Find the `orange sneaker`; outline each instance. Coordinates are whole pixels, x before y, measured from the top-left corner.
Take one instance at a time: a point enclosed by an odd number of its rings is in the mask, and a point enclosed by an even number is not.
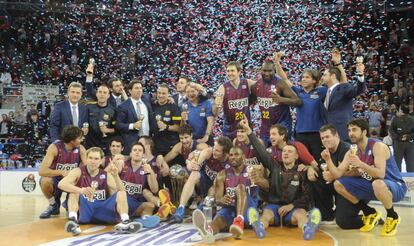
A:
[[[170,203],[171,201],[169,193],[166,189],[161,189],[158,194],[160,201],[160,206],[162,206],[162,205]]]
[[[171,209],[169,205],[170,204],[165,204],[161,206],[160,206],[157,213],[154,215],[156,215],[161,218],[159,219],[162,221],[166,220],[170,213],[171,213]]]
[[[233,221],[233,224],[231,225],[229,230],[232,234],[234,238],[239,239],[243,234],[244,225],[244,221],[241,216],[237,216]]]

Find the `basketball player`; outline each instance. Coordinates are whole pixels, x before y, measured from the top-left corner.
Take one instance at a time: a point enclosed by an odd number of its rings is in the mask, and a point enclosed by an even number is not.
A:
[[[190,153],[195,150],[200,150],[200,151],[209,147],[207,144],[203,143],[198,143],[194,140],[193,139],[192,133],[192,129],[190,125],[183,125],[179,127],[178,133],[180,141],[179,143],[175,144],[173,148],[171,150],[164,158],[164,159],[168,164],[178,156],[181,155],[181,157],[185,160],[189,159],[188,158]]]
[[[111,155],[105,157],[104,164],[103,162],[102,168],[106,168],[114,157],[119,154],[122,154],[123,149],[123,145],[122,140],[120,137],[115,137],[111,140],[109,148]]]
[[[261,75],[252,89],[252,93],[257,99],[257,103],[260,109],[261,115],[261,119],[260,136],[268,147],[270,143],[269,138],[269,131],[272,124],[281,124],[288,130],[286,138],[289,139],[292,128],[292,120],[289,106],[299,106],[303,103],[301,100],[285,81],[275,74],[275,67],[273,61],[267,60],[262,64]]]
[[[74,169],[64,178],[59,182],[58,187],[66,192],[70,193],[68,205],[69,212],[68,221],[65,225],[65,231],[74,235],[79,235],[81,231],[79,224],[94,223],[98,223],[113,224],[117,222],[117,217],[120,216],[121,222],[114,227],[115,231],[121,233],[134,233],[138,231],[142,228],[142,224],[129,221],[127,197],[124,187],[118,173],[116,166],[112,162],[108,168],[108,172],[99,168],[104,159],[104,152],[98,147],[92,147],[87,152],[87,158],[86,165]]]
[[[86,164],[86,149],[80,144],[83,139],[83,131],[76,126],[68,125],[63,130],[61,136],[62,140],[58,140],[49,145],[48,149],[39,169],[39,175],[42,177],[40,181],[41,190],[49,202],[49,207],[38,216],[42,219],[49,218],[53,215],[59,215],[60,211],[60,200],[62,192],[57,186],[58,182],[69,173],[69,171],[80,166],[81,161]]]
[[[237,130],[236,138],[233,139],[233,145],[239,147],[243,150],[246,164],[251,165],[259,165],[259,163],[255,155],[255,152],[253,147],[251,144],[243,127],[238,124],[236,128]]]
[[[127,193],[127,197],[129,212],[128,211],[129,216],[141,216],[137,221],[141,223],[144,227],[151,228],[156,226],[160,223],[160,218],[156,216],[152,216],[155,206],[152,202],[147,202],[143,194],[143,189],[148,189],[153,193],[157,193],[159,188],[157,178],[152,168],[148,163],[147,159],[145,157],[145,146],[140,142],[136,142],[131,145],[130,159],[126,161],[124,166],[120,173],[120,177]]]
[[[199,193],[202,197],[206,196],[216,177],[218,172],[224,169],[228,161],[228,157],[230,149],[232,146],[231,140],[227,137],[220,137],[215,143],[213,148],[208,148],[203,150],[198,157],[187,161],[187,169],[191,171],[190,175],[183,188],[180,198],[180,202],[174,217],[174,221],[177,223],[182,223],[185,210],[185,206],[193,193],[195,186],[199,188],[200,192]]]
[[[394,211],[393,202],[397,202],[403,199],[407,190],[407,187],[396,164],[395,160],[387,145],[376,139],[369,138],[369,127],[368,122],[364,119],[356,119],[348,122],[349,137],[352,143],[357,145],[356,153],[347,152],[343,161],[337,168],[330,162],[327,163],[330,172],[336,180],[334,183],[335,190],[352,203],[357,205],[363,213],[364,226],[360,228],[360,231],[367,232],[373,229],[381,217],[381,213],[377,210],[367,205],[364,201],[377,200],[381,201],[387,212],[386,220],[381,232],[381,236],[394,236],[401,219],[399,215]],[[353,169],[357,172],[358,176],[342,176],[349,168]]]
[[[197,227],[199,232],[205,243],[211,243],[215,240],[214,235],[227,228],[228,227],[234,238],[240,238],[243,234],[244,225],[249,223],[247,216],[247,208],[251,207],[256,208],[258,204],[257,187],[253,187],[251,181],[248,176],[247,167],[244,162],[244,157],[243,150],[238,147],[231,147],[229,155],[229,160],[231,165],[219,173],[216,179],[215,189],[215,197],[217,205],[224,206],[218,212],[212,223],[208,224],[202,211],[197,209],[193,213],[193,224]],[[260,235],[260,237],[264,237],[264,235]]]
[[[223,119],[224,119],[222,132],[223,136],[226,136],[233,140],[236,136],[236,124],[246,116],[250,121],[250,111],[249,106],[250,104],[249,97],[251,93],[251,89],[255,82],[252,80],[241,78],[241,66],[238,62],[230,61],[226,67],[226,72],[228,80],[218,88],[212,110],[214,116],[217,116],[220,109],[223,109]]]

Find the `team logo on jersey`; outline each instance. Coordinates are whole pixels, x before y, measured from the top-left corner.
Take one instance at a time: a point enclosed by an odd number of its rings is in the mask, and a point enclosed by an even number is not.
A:
[[[274,103],[272,99],[273,98],[268,98],[258,97],[257,100],[257,104],[261,107],[265,108],[266,109],[270,109],[268,108],[273,107],[279,104]]]
[[[243,175],[243,177],[248,177],[248,173],[244,172]]]
[[[242,88],[243,89],[247,89],[247,86],[246,85],[242,85],[241,89]]]
[[[22,182],[22,186],[23,190],[29,193],[34,191],[36,187],[36,183],[34,174],[29,174],[28,176],[24,178]]]
[[[139,175],[144,175],[146,173],[142,170],[141,169],[139,173],[141,174]]]
[[[99,179],[101,179],[102,180],[106,178],[106,175],[105,174],[101,174],[99,177]]]
[[[73,153],[77,154],[79,151],[77,148],[73,150]]]
[[[167,110],[166,109],[165,114],[166,116],[170,116],[171,115],[171,111]]]
[[[230,100],[228,101],[228,105],[229,109],[235,109],[242,110],[243,108],[248,106],[248,99],[247,97],[245,98],[234,100]]]

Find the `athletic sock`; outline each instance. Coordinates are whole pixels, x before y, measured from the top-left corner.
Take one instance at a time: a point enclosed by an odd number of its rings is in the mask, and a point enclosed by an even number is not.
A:
[[[69,212],[68,218],[75,219],[73,220],[77,221],[77,212]]]
[[[122,223],[123,222],[130,220],[129,219],[129,215],[125,213],[120,215]]]
[[[368,206],[364,201],[360,200],[357,204],[357,205],[360,209],[361,210],[362,210],[364,215],[366,216],[369,215],[377,213],[375,212],[377,211],[373,208]]]
[[[387,213],[387,217],[392,217],[390,218],[396,219],[398,218],[398,214],[394,211],[393,205],[390,209],[386,209]]]
[[[56,197],[52,197],[48,199],[50,205],[54,205],[56,203],[55,198]]]

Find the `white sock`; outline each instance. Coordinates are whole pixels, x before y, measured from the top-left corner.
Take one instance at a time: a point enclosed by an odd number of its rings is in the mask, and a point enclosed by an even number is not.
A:
[[[77,212],[69,212],[69,213],[68,217],[71,218],[75,219],[76,221],[77,219]]]
[[[185,205],[181,204],[180,203],[179,207],[185,208]]]
[[[244,216],[240,215],[237,216],[240,217],[241,217],[244,222]]]
[[[129,220],[129,215],[125,213],[120,215],[121,219],[121,221],[124,221],[122,222]]]
[[[157,207],[158,207],[162,206],[161,205],[159,198],[157,201],[157,205],[156,203]]]
[[[54,205],[56,202],[54,197],[52,197],[48,199],[50,205]]]

